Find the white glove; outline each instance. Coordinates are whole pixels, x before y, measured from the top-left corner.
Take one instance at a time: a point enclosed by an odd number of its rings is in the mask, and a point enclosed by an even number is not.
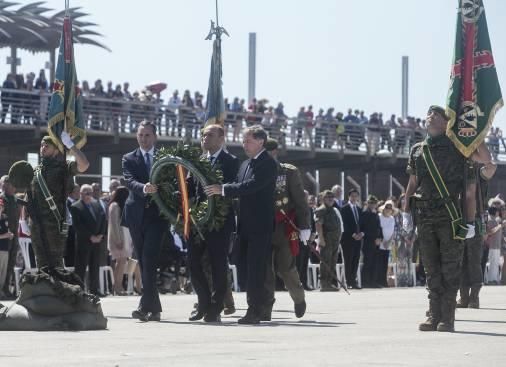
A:
[[[299,237],[300,241],[302,241],[304,245],[307,245],[308,240],[309,241],[311,233],[310,229],[302,229],[304,230],[300,230]]]
[[[413,223],[411,214],[409,213],[404,212],[403,214],[402,212],[402,227],[405,232],[411,232],[413,229]]]
[[[467,224],[467,228],[468,230],[466,235],[466,239],[470,239],[475,237],[475,225],[471,224]]]
[[[66,131],[62,131],[61,135],[60,136],[62,142],[65,146],[66,148],[70,150],[74,145],[74,144],[70,136]]]

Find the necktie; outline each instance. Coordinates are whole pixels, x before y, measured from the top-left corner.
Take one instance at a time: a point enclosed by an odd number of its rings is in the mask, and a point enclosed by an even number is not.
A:
[[[357,232],[360,231],[359,222],[359,218],[357,208],[355,205],[352,205],[354,217],[355,217],[356,226],[357,228]]]
[[[92,206],[90,205],[92,204],[88,204],[86,205],[90,213],[95,221],[96,221],[97,218]]]
[[[215,161],[216,157],[212,156],[210,156],[209,159],[211,166],[214,166]]]
[[[247,176],[252,169],[255,161],[254,159],[251,159],[246,169],[244,177],[248,177]]]
[[[145,162],[148,174],[149,176],[151,169],[151,162],[150,155],[149,153],[145,153]]]

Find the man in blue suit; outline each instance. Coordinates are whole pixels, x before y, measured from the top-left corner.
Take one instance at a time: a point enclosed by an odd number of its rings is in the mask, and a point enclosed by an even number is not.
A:
[[[205,188],[206,195],[221,195],[227,198],[239,197],[239,219],[238,229],[240,241],[240,260],[241,267],[247,269],[247,295],[248,309],[246,315],[237,321],[241,324],[259,324],[265,305],[269,303],[269,297],[264,286],[267,267],[271,258],[271,239],[273,234],[275,218],[274,207],[274,199],[277,174],[277,165],[275,161],[265,150],[264,145],[267,140],[267,134],[261,126],[255,125],[245,129],[243,133],[243,148],[249,159],[242,163],[237,176],[236,182],[219,185],[210,185]]]
[[[168,222],[160,216],[158,207],[150,201],[149,195],[157,192],[157,186],[149,182],[149,176],[155,153],[155,145],[157,137],[155,124],[145,120],[140,123],[137,132],[137,140],[140,147],[123,156],[122,162],[123,174],[126,184],[130,192],[123,211],[123,222],[129,229],[141,269],[143,290],[138,309],[132,312],[132,317],[144,321],[160,321],[161,306],[156,282],[157,262],[160,251],[162,238],[169,226]]]

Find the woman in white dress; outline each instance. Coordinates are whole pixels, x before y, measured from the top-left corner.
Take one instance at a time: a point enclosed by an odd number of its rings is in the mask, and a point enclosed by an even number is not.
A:
[[[128,260],[132,255],[133,248],[132,241],[128,228],[121,225],[121,218],[124,205],[129,193],[128,189],[120,185],[112,194],[108,209],[109,213],[108,228],[108,247],[111,257],[114,261],[114,293],[117,295],[127,295],[122,285],[125,266]]]

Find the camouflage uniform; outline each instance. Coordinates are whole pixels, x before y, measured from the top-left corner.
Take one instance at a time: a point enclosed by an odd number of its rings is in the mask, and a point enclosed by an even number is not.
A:
[[[421,254],[427,277],[427,288],[429,293],[430,315],[426,323],[420,325],[420,330],[437,329],[441,331],[446,328],[453,331],[457,291],[460,284],[460,276],[464,246],[463,241],[454,239],[450,216],[446,207],[437,190],[423,157],[423,145],[427,143],[433,159],[436,165],[456,207],[460,208],[460,198],[465,195],[464,178],[464,173],[467,160],[461,155],[447,136],[442,135],[414,145],[410,154],[407,170],[408,174],[416,176],[417,187],[414,195],[415,199],[411,209],[415,211],[414,215],[417,228]],[[472,167],[469,171],[468,180],[473,180],[473,172]]]
[[[475,175],[477,183],[477,190],[476,195],[478,211],[476,221],[476,237],[464,240],[464,247],[463,264],[461,276],[460,293],[460,298],[457,303],[457,307],[464,308],[468,307],[473,308],[479,308],[479,294],[483,281],[483,274],[481,266],[482,256],[484,241],[483,235],[484,227],[480,213],[484,211],[483,200],[487,197],[488,185],[488,181],[484,179],[480,176],[480,167],[476,166]]]
[[[310,227],[309,207],[305,199],[303,183],[298,169],[294,165],[283,163],[278,163],[278,175],[276,184],[275,199],[276,223],[275,230],[272,239],[272,265],[267,272],[265,284],[270,299],[274,302],[275,284],[275,273],[282,279],[292,299],[296,305],[304,302],[304,290],[297,271],[296,264],[296,258],[290,248],[290,238],[287,237],[287,230],[293,229],[292,237],[298,239],[297,229],[309,229]],[[294,228],[286,218],[282,211],[287,215],[293,217],[292,222],[298,228]]]
[[[325,266],[320,266],[320,285],[321,289],[327,289],[332,287],[332,285],[337,277],[335,264],[337,264],[339,246],[343,229],[341,226],[341,222],[336,211],[337,209],[333,207],[328,207],[323,204],[315,210],[315,219],[316,223],[321,223],[325,242],[325,246],[320,249],[320,254],[322,261],[329,265],[330,269]]]
[[[20,213],[16,197],[2,193],[0,196],[4,201],[4,207],[5,205],[4,213],[7,215],[9,231],[14,234],[13,239],[9,241],[9,251],[7,268],[6,279],[3,291],[5,293],[9,293],[9,287],[11,283],[14,273],[14,268],[19,247],[18,238],[18,233],[19,219]]]
[[[31,222],[31,239],[38,267],[63,267],[63,258],[65,250],[65,236],[61,234],[59,225],[44,196],[35,176],[28,191],[28,205]],[[76,162],[70,161],[65,162],[57,158],[42,158],[42,163],[35,169],[41,169],[42,175],[57,207],[59,212],[62,216],[63,220],[65,219],[65,202],[74,185],[73,179],[77,172],[77,166]]]

